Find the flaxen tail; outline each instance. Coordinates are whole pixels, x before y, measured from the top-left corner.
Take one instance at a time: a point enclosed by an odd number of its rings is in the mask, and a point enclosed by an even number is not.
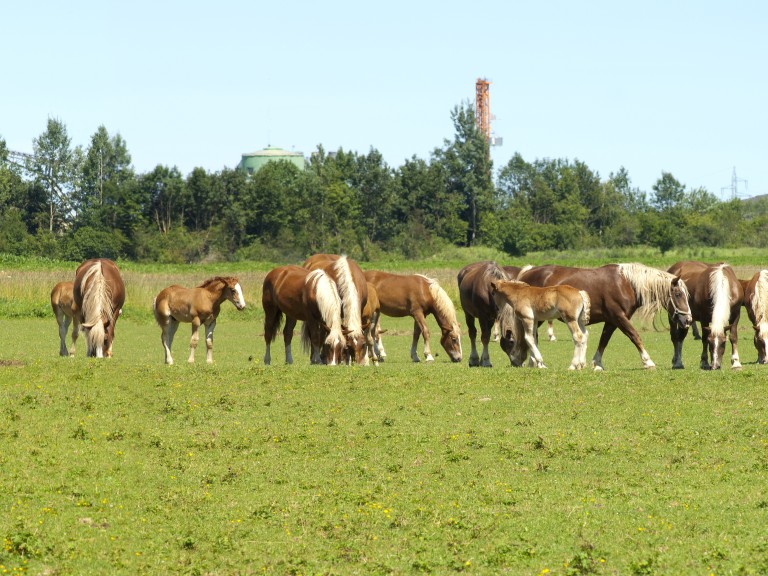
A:
[[[590,317],[591,300],[587,292],[583,290],[580,290],[579,293],[581,297],[583,305],[579,318],[580,322],[586,327],[589,323]]]

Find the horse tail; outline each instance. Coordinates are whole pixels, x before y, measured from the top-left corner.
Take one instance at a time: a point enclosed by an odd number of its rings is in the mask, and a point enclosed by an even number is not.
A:
[[[756,323],[759,323],[768,321],[768,270],[760,270],[754,289],[754,293],[752,297],[751,304],[756,319]]]
[[[711,272],[709,280],[709,288],[713,303],[711,328],[713,333],[720,336],[724,336],[724,328],[728,325],[730,314],[730,284],[728,276],[724,272],[724,268],[727,264],[720,264]]]
[[[311,340],[309,328],[309,321],[302,322],[301,337],[301,341],[302,351],[305,353],[312,351]]]
[[[586,327],[589,324],[590,316],[591,301],[588,293],[584,290],[580,290],[579,293],[583,304],[582,309],[579,315],[581,320]]]
[[[352,275],[346,255],[341,255],[333,266],[336,274],[336,279],[341,300],[342,313],[347,327],[352,337],[357,338],[363,338],[362,327],[360,297]]]
[[[101,263],[97,262],[91,265],[81,278],[82,300],[82,313],[83,321],[81,325],[86,333],[87,346],[89,353],[98,357],[102,356],[104,343],[106,335],[104,324],[104,317],[108,314],[110,322],[114,322],[110,289],[101,268]]]

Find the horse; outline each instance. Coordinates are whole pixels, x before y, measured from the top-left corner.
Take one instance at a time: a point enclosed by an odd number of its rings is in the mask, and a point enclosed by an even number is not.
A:
[[[496,303],[500,306],[505,302],[511,307],[524,326],[526,342],[531,351],[536,367],[545,368],[541,354],[536,344],[535,331],[539,321],[558,318],[566,323],[571,332],[574,345],[574,354],[569,370],[583,369],[586,365],[586,353],[588,334],[586,327],[589,321],[590,301],[588,293],[565,284],[546,287],[535,287],[517,280],[509,281],[491,281],[491,287]]]
[[[165,364],[170,365],[174,364],[171,352],[174,336],[181,322],[192,323],[188,363],[194,363],[196,350],[199,339],[199,327],[205,325],[205,338],[207,350],[206,363],[213,364],[213,335],[221,304],[228,300],[240,311],[246,307],[241,287],[237,278],[217,276],[206,280],[198,286],[190,289],[176,285],[167,286],[154,298],[153,305],[154,318],[161,329],[161,341],[165,354]]]
[[[737,331],[741,307],[744,297],[742,285],[738,280],[732,267],[726,263],[710,264],[694,261],[680,261],[670,267],[669,272],[680,276],[688,286],[690,307],[694,321],[700,321],[702,337],[702,351],[700,365],[702,369],[720,369],[726,346],[726,332],[728,332],[732,350],[731,359],[731,368],[739,370],[741,366],[738,351],[738,336]],[[670,324],[670,335],[674,345],[673,368],[683,369],[682,354],[683,340],[687,334],[688,328]]]
[[[116,323],[121,313],[125,298],[125,286],[118,267],[112,260],[101,258],[85,260],[76,270],[73,286],[73,297],[81,329],[85,334],[88,357],[111,357]]]
[[[742,281],[742,285],[744,293],[744,305],[754,330],[754,344],[758,354],[757,364],[768,364],[768,270],[763,269],[754,274],[750,280]]]
[[[458,272],[457,279],[461,306],[464,312],[471,345],[469,360],[469,367],[492,367],[488,348],[494,323],[499,319],[501,311],[493,296],[491,281],[510,280],[509,275],[493,261],[485,261],[468,264]],[[501,329],[500,344],[512,361],[511,349],[514,343],[510,338],[514,335],[508,330]],[[481,333],[482,354],[478,355],[476,343],[477,335],[476,318],[480,325]]]
[[[460,327],[457,321],[455,308],[450,298],[437,281],[421,274],[404,275],[372,270],[363,272],[366,279],[377,291],[382,314],[392,317],[401,317],[410,316],[414,318],[414,325],[411,352],[411,358],[414,363],[420,361],[417,349],[419,339],[423,336],[425,362],[435,361],[430,348],[429,331],[425,316],[432,314],[441,330],[441,344],[452,362],[460,362],[462,358],[461,335]]]
[[[323,270],[310,271],[300,266],[290,265],[273,269],[264,278],[262,293],[262,305],[265,313],[264,328],[264,335],[266,343],[265,365],[271,365],[270,346],[275,341],[285,316],[285,325],[283,331],[286,364],[293,364],[291,345],[294,327],[297,321],[303,321],[302,336],[302,343],[305,349],[312,348],[311,364],[327,363],[333,365],[341,362],[343,349],[346,345],[346,336],[342,330],[341,309],[341,300],[336,285]]]
[[[348,259],[346,255],[322,254],[316,254],[311,256],[303,263],[303,267],[309,270],[321,269],[337,284],[342,306],[342,323],[347,339],[347,346],[345,354],[356,363],[362,365],[366,364],[368,358],[366,354],[366,342],[362,326],[362,313],[367,301],[367,282],[360,267],[354,260]]]
[[[523,267],[511,266],[502,266],[502,269],[508,274],[509,278],[513,280],[516,279],[521,272],[532,267],[531,264]],[[549,342],[555,342],[557,339],[554,333],[553,322],[552,320],[547,320],[547,334]],[[500,328],[498,320],[494,325],[493,332],[493,341],[498,341],[500,336]]]
[[[376,289],[372,284],[368,283],[367,288],[368,295],[365,307],[362,312],[361,320],[366,343],[368,358],[375,366],[380,360],[383,361],[385,355],[383,347],[381,343],[380,324],[379,324],[381,312],[380,305]]]
[[[73,289],[73,282],[58,282],[52,290],[50,296],[51,306],[56,318],[58,326],[60,341],[60,356],[75,356],[76,348],[76,342],[79,334],[80,326],[79,314],[74,302]],[[68,329],[72,322],[72,346],[70,350],[67,349],[66,340]]]
[[[606,264],[597,268],[581,268],[550,265],[532,267],[521,272],[518,279],[534,286],[550,286],[566,284],[587,292],[590,299],[590,315],[589,324],[604,323],[598,346],[592,360],[593,368],[597,371],[603,370],[602,357],[611,337],[617,328],[628,337],[637,348],[644,368],[654,368],[655,364],[646,350],[640,337],[630,320],[639,308],[643,316],[652,317],[661,309],[667,309],[672,324],[688,327],[692,321],[688,300],[688,290],[684,281],[673,274],[637,263]]]

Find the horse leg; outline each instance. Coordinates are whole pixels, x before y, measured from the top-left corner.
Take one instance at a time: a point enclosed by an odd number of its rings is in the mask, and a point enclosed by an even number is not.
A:
[[[424,353],[426,362],[433,362],[434,358],[431,352],[429,337],[430,337],[429,331],[425,316],[421,310],[419,310],[414,313],[415,326],[414,327],[414,337],[412,347],[412,358],[414,358],[414,354],[417,362],[418,360],[418,356],[416,350],[418,340],[417,327],[423,337],[424,343]]]
[[[207,364],[213,364],[213,335],[216,323],[215,317],[213,320],[206,324],[206,360]]]
[[[711,331],[708,321],[707,323],[701,322],[701,332],[702,352],[700,358],[700,368],[704,370],[710,370],[712,367],[709,360],[710,356],[710,343],[709,343]],[[717,353],[713,352],[713,357]]]
[[[489,345],[492,328],[493,323],[480,320],[481,335],[482,353],[480,359],[480,366],[485,367],[492,367],[489,354]]]
[[[672,369],[684,369],[682,355],[684,340],[688,332],[688,328],[683,328],[672,318],[672,314],[669,314],[670,332],[670,337],[673,344],[673,350]]]
[[[649,369],[657,367],[651,359],[649,354],[646,349],[645,349],[641,338],[629,319],[622,315],[616,318],[617,326],[621,332],[627,336],[636,347],[640,354],[642,363],[644,368]],[[602,336],[601,338],[601,345],[602,343]]]
[[[500,337],[500,327],[498,319],[496,322],[494,322],[492,334],[492,339],[494,342],[499,341]]]
[[[369,356],[374,365],[378,365],[379,359],[379,350],[377,346],[377,337],[379,329],[379,325],[380,313],[374,313],[371,319],[371,322],[367,336],[368,348]]]
[[[546,368],[543,362],[543,358],[538,348],[535,335],[536,321],[532,318],[521,318],[525,333],[525,340],[528,345],[531,352],[531,355],[535,361],[535,366],[538,368]]]
[[[586,364],[581,361],[584,354],[583,350],[584,346],[584,336],[576,320],[572,319],[566,322],[568,327],[572,334],[572,340],[574,344],[574,353],[571,364],[569,367],[570,370],[575,370],[583,368]]]
[[[61,310],[56,310],[56,317],[59,329],[60,343],[60,356],[68,356],[71,354],[67,349],[66,340],[68,329],[71,321],[69,317],[65,315]],[[74,350],[72,354],[74,355]]]
[[[198,344],[199,338],[200,318],[193,318],[192,325],[192,333],[190,343],[190,353],[188,359],[188,363],[194,363],[195,359],[195,351]]]
[[[547,332],[548,339],[551,343],[552,342],[556,341],[557,339],[554,333],[553,325],[553,321],[549,319],[548,323]]]
[[[162,325],[161,330],[161,342],[163,346],[165,355],[165,364],[169,365],[173,365],[173,359],[171,354],[171,350],[175,334],[179,325],[178,321],[171,317],[167,322]]]
[[[80,323],[79,318],[77,313],[75,313],[72,319],[72,346],[69,352],[70,356],[75,356],[76,352],[76,343],[79,336],[80,330]]]
[[[385,350],[381,336],[382,332],[380,324],[380,316],[381,315],[377,316],[376,327],[374,338],[374,350],[380,362],[384,362],[387,355]]]
[[[732,350],[731,361],[731,365],[732,369],[738,370],[742,369],[738,351],[738,328],[739,316],[738,312],[731,324],[729,331],[729,338]]]
[[[471,345],[471,352],[469,358],[469,367],[475,367],[480,366],[480,360],[476,346],[477,330],[475,323],[475,317],[465,312],[465,320]]]
[[[286,315],[283,331],[285,350],[285,360],[286,364],[292,364],[293,360],[291,348],[291,344],[295,326],[296,324],[296,320]]]
[[[694,340],[700,340],[702,339],[696,323],[694,320],[691,325],[692,335]]]

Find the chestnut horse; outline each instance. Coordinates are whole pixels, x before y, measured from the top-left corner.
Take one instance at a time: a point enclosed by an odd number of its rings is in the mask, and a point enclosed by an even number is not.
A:
[[[358,364],[365,364],[367,361],[365,337],[362,326],[362,313],[367,301],[367,282],[358,264],[344,255],[322,254],[311,255],[302,266],[308,270],[321,269],[337,284],[342,306],[342,323],[347,339],[347,353]]]
[[[501,280],[510,280],[509,275],[494,262],[490,261],[472,263],[466,266],[458,273],[457,280],[461,305],[464,313],[471,345],[471,350],[469,360],[469,367],[479,366],[492,367],[488,350],[492,330],[495,323],[499,318],[501,310],[494,298],[491,282]],[[501,329],[500,345],[512,362],[512,348],[515,343],[515,335],[512,331]],[[478,355],[476,342],[477,338],[477,328],[475,324],[476,318],[480,325],[481,334],[482,354]]]
[[[680,276],[688,286],[690,307],[694,321],[699,321],[701,325],[702,341],[702,351],[700,365],[702,369],[720,369],[726,346],[726,332],[728,332],[732,350],[731,365],[732,369],[742,369],[738,352],[738,336],[737,332],[741,306],[744,299],[742,284],[738,280],[732,267],[726,263],[710,264],[694,261],[682,261],[674,264],[669,268],[669,272]],[[683,341],[689,329],[670,323],[670,333],[674,346],[673,368],[683,368],[682,355]]]
[[[754,344],[758,354],[757,363],[762,364],[768,363],[768,270],[757,271],[750,280],[742,281],[742,285],[744,292],[744,305],[754,330]]]
[[[652,317],[662,308],[667,310],[670,316],[670,324],[679,324],[687,328],[692,321],[688,301],[688,290],[684,281],[673,274],[636,263],[608,264],[598,268],[580,268],[551,265],[533,267],[522,271],[518,279],[535,286],[550,286],[566,284],[587,292],[590,299],[590,324],[604,322],[599,344],[591,362],[595,370],[603,370],[602,357],[611,337],[617,328],[629,338],[639,351],[644,368],[655,368],[654,364],[644,346],[642,340],[630,320],[638,308],[643,316]]]
[[[246,306],[241,287],[237,278],[217,276],[206,280],[197,287],[190,289],[176,285],[166,287],[153,300],[153,309],[156,322],[161,328],[161,341],[165,354],[165,364],[173,365],[171,350],[175,334],[181,322],[191,323],[192,327],[188,363],[194,363],[196,349],[199,339],[199,327],[204,324],[207,351],[206,362],[210,365],[213,361],[213,335],[221,304],[228,300],[239,310],[243,310]]]
[[[379,271],[365,271],[364,274],[367,281],[374,286],[378,294],[382,314],[392,317],[401,317],[410,316],[414,318],[414,325],[411,352],[411,358],[415,363],[420,361],[417,349],[419,339],[423,334],[425,362],[435,361],[430,347],[429,334],[426,316],[432,313],[441,330],[441,344],[452,362],[460,362],[462,357],[461,332],[457,321],[455,308],[450,298],[437,281],[420,274],[402,275]]]
[[[381,313],[380,304],[376,288],[368,282],[367,287],[367,299],[366,304],[363,310],[361,319],[366,343],[368,358],[376,366],[381,358],[382,361],[385,354],[381,343],[380,326],[379,322]]]
[[[510,266],[502,266],[503,269],[508,275],[511,280],[516,280],[521,272],[533,267],[530,264],[524,267]],[[553,320],[547,320],[547,335],[549,341],[554,342],[557,340],[553,327]],[[494,325],[493,340],[498,342],[500,331],[499,322],[497,321]]]
[[[73,282],[59,282],[53,287],[50,297],[51,305],[57,321],[60,339],[60,356],[74,356],[76,351],[76,342],[79,334],[80,326],[79,316],[74,302],[73,289]],[[68,329],[71,322],[73,326],[72,331],[72,346],[70,350],[67,349],[66,340]]]
[[[99,258],[86,260],[76,270],[73,288],[73,297],[82,331],[84,331],[87,345],[87,357],[112,357],[112,347],[115,331],[115,326],[125,300],[125,286],[119,270],[112,260]]]
[[[523,325],[525,332],[524,339],[530,349],[536,367],[545,368],[541,354],[536,343],[535,333],[538,321],[559,319],[566,323],[571,332],[574,345],[574,354],[569,370],[583,369],[586,365],[586,353],[588,333],[586,327],[589,321],[590,301],[587,292],[565,285],[560,285],[545,287],[534,287],[518,280],[502,281],[491,281],[491,286],[497,305],[501,306],[505,302],[510,306]],[[523,358],[517,358],[522,364]]]
[[[283,331],[286,364],[293,364],[291,345],[294,328],[297,321],[303,321],[302,344],[305,349],[311,348],[311,364],[327,363],[333,365],[340,363],[346,338],[342,330],[341,317],[341,302],[336,285],[323,270],[310,271],[300,266],[291,265],[276,268],[269,272],[265,278],[262,291],[262,305],[265,313],[264,332],[266,351],[264,358],[265,366],[271,363],[270,345],[275,341],[285,316],[285,325]]]

